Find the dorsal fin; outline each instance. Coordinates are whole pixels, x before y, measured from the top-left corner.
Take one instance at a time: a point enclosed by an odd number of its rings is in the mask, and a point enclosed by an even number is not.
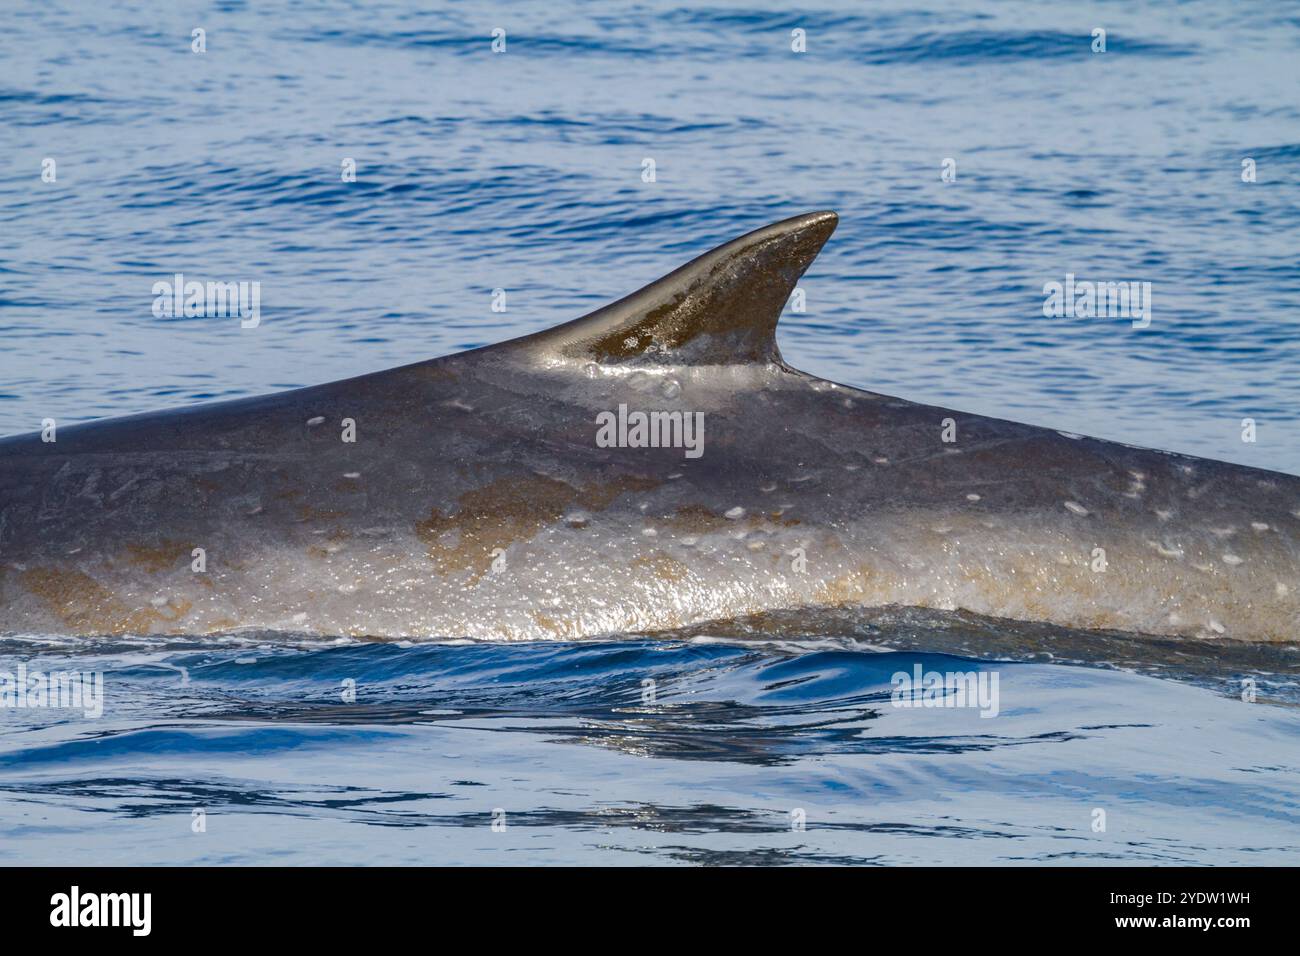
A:
[[[579,319],[504,344],[504,348],[521,350],[529,360],[543,363],[594,362],[605,364],[735,365],[782,361],[774,338],[778,318],[795,285],[836,227],[838,216],[826,210],[787,219],[749,233],[720,246],[632,294]]]

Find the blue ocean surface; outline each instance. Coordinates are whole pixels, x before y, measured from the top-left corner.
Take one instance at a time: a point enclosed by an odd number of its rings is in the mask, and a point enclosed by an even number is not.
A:
[[[270,643],[82,648],[73,655],[6,644],[5,659],[34,658],[47,670],[103,670],[106,707],[98,720],[69,711],[12,710],[0,748],[4,863],[675,864],[1294,863],[1300,848],[1300,721],[1294,707],[1249,703],[1181,682],[1076,666],[975,661],[947,655],[888,651],[828,640],[753,645],[697,639],[524,644],[377,644],[317,647]],[[893,676],[923,671],[997,672],[997,714],[986,717],[977,709],[896,705]]]
[[[347,3],[113,3],[11,4],[0,28],[0,434],[331,381],[545,329],[626,294],[717,244],[787,215],[834,208],[842,224],[801,283],[806,310],[787,309],[777,337],[787,362],[816,375],[908,399],[1285,472],[1300,473],[1300,96],[1300,15],[1293,4],[826,1],[778,12],[752,3]],[[1300,839],[1300,647],[1177,646],[900,613],[866,629],[797,614],[764,635],[707,627],[676,635],[612,635],[585,643],[474,644],[441,634],[388,644],[248,634],[201,641],[62,641],[31,634],[0,641],[0,668],[101,674],[104,710],[0,707],[0,863],[527,863],[532,864],[1297,863]],[[174,276],[261,284],[261,322],[154,315],[153,285]],[[1081,280],[1151,282],[1149,322],[1044,315],[1044,284]],[[921,671],[997,676],[997,708],[901,705],[893,676]]]

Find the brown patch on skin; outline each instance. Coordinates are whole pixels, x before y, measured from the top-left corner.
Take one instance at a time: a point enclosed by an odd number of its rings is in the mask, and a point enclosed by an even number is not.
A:
[[[127,545],[126,554],[123,560],[152,574],[156,574],[175,566],[183,560],[188,563],[195,546],[191,543],[182,542],[168,539],[155,546]]]
[[[295,520],[302,522],[321,520],[332,520],[344,517],[346,513],[337,510],[319,509],[307,504],[301,504],[299,507],[299,517]]]
[[[174,605],[166,605],[161,609],[156,609],[152,612],[156,614],[159,620],[170,622],[178,622],[188,614],[193,607],[192,602],[184,599],[177,599]],[[165,610],[173,612],[170,616],[162,612]]]
[[[801,524],[800,518],[784,518],[780,512],[772,512],[768,514],[750,514],[742,519],[734,520],[700,505],[691,504],[678,507],[674,514],[661,517],[655,520],[662,526],[672,530],[700,534],[731,527],[744,526],[752,530],[767,525],[791,527]]]
[[[546,524],[559,519],[565,508],[575,500],[578,491],[563,482],[540,476],[529,476],[515,479],[500,479],[466,493],[458,499],[459,509],[454,515],[445,515],[438,509],[432,509],[429,518],[416,524],[416,534],[427,544],[429,557],[440,575],[463,570],[471,570],[471,583],[476,583],[490,567],[492,549],[508,547],[513,541],[530,539]],[[456,533],[454,543],[449,543],[446,539],[452,532]]]
[[[678,583],[686,579],[688,572],[687,565],[662,551],[654,551],[647,555],[637,557],[630,562],[632,568],[644,568],[650,570],[658,579],[667,583]]]
[[[590,510],[605,510],[622,492],[647,490],[660,484],[657,480],[634,476],[622,476],[600,484],[578,489],[562,481],[538,475],[500,478],[460,496],[458,510],[449,516],[434,507],[428,519],[416,522],[416,534],[427,545],[429,557],[440,575],[469,570],[471,584],[477,583],[490,567],[492,549],[509,547],[513,542],[531,539],[546,525],[559,520],[567,508],[575,504]]]
[[[333,486],[333,491],[344,493],[356,493],[362,491],[363,487],[360,479],[348,478],[340,478]]]
[[[539,611],[535,610],[529,613],[535,623],[541,628],[550,634],[559,635],[564,632],[564,628],[555,620]]]
[[[602,511],[609,507],[618,496],[627,492],[648,491],[658,487],[661,483],[658,479],[636,476],[621,476],[610,480],[601,485],[588,486],[579,493],[576,502],[581,506],[591,510]]]
[[[155,623],[177,621],[191,610],[190,602],[181,602],[175,609],[175,615],[169,618],[153,608],[131,608],[88,575],[79,571],[67,571],[50,568],[35,568],[22,572],[20,580],[31,593],[42,600],[53,614],[58,617],[67,629],[78,634],[102,634],[149,633]]]
[[[613,360],[630,358],[640,354],[654,342],[657,332],[663,345],[669,348],[677,348],[689,341],[697,332],[692,329],[689,315],[683,310],[682,316],[675,316],[686,297],[679,293],[669,302],[647,312],[643,318],[629,329],[618,330],[592,343],[590,347],[590,354],[599,360]]]
[[[699,533],[720,529],[733,523],[724,516],[699,505],[685,505],[677,508],[675,514],[657,519],[661,524],[670,529],[688,532]]]
[[[317,544],[312,544],[306,548],[306,553],[313,558],[325,559],[340,551],[341,547],[330,548]],[[335,527],[322,536],[326,542],[337,545],[349,539],[351,535],[345,530]]]
[[[817,603],[842,604],[860,601],[868,592],[871,572],[865,565],[857,569],[820,585],[814,595]]]

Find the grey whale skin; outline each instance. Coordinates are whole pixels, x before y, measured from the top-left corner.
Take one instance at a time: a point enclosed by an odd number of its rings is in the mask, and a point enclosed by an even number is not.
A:
[[[1296,641],[1300,606],[1300,478],[1139,448],[913,403],[817,379],[786,366],[775,344],[776,323],[787,298],[838,223],[834,213],[819,212],[784,220],[728,242],[632,295],[573,322],[501,344],[347,380],[283,393],[60,428],[52,444],[33,434],[0,440],[0,632],[68,635],[217,633],[249,629],[388,638],[558,639],[671,629],[791,608],[913,606],[1142,634],[1268,641]],[[703,454],[693,459],[680,447],[600,447],[598,415],[631,411],[703,413]],[[944,419],[953,419],[956,441],[943,441]],[[346,418],[354,422],[355,442],[342,440]]]

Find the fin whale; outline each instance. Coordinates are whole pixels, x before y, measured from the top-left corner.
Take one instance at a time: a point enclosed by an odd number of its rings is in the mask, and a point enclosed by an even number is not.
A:
[[[58,428],[53,443],[33,434],[0,439],[0,632],[73,635],[221,633],[248,629],[391,638],[565,639],[612,633],[666,630],[796,608],[911,606],[1141,634],[1271,641],[1300,639],[1300,479],[1288,475],[1140,448],[914,403],[815,378],[786,365],[777,347],[776,324],[788,297],[837,225],[835,213],[817,212],[775,223],[722,245],[625,298],[565,325],[495,345],[338,382],[269,395]]]

